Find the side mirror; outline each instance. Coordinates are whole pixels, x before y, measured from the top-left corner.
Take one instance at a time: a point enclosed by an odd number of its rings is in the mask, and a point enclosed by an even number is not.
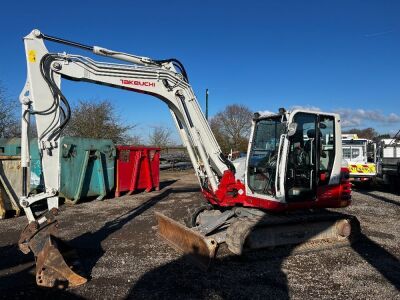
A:
[[[292,124],[291,122],[288,126],[288,129],[287,133],[289,137],[294,135],[295,134],[297,130],[297,126],[298,124],[294,122]]]
[[[321,122],[319,125],[320,129],[326,129],[327,127],[325,123]]]

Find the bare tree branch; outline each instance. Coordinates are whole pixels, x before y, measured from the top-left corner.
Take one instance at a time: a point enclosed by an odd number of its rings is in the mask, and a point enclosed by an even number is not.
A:
[[[130,135],[126,141],[125,143],[131,145],[135,145],[137,146],[145,144],[143,142],[143,141],[142,137],[138,135],[134,134],[135,135]]]
[[[170,128],[159,126],[154,126],[151,132],[148,137],[148,144],[154,146],[164,148],[170,146],[174,144],[172,137],[172,132]]]
[[[114,143],[124,143],[128,141],[130,137],[128,131],[134,128],[136,125],[132,124],[128,125],[121,123],[120,118],[116,113],[113,105],[109,100],[95,101],[82,100],[72,111],[71,119],[67,127],[64,132],[64,135],[97,138],[105,138],[113,140]]]
[[[348,134],[357,134],[358,137],[372,140],[376,142],[379,141],[384,138],[389,138],[391,137],[389,133],[379,134],[374,128],[368,127],[370,128],[358,129],[355,128],[344,131],[342,132]]]
[[[20,122],[17,114],[19,105],[19,102],[11,99],[6,96],[6,90],[0,82],[0,137],[9,138],[19,136],[21,131],[20,126]]]
[[[245,152],[247,149],[248,140],[250,135],[252,112],[244,105],[233,104],[228,106],[221,112],[215,115],[210,121],[211,128],[223,152],[227,154],[231,150],[241,151]]]

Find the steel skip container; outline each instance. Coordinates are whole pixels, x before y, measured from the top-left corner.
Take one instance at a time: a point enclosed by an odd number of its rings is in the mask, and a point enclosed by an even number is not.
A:
[[[108,139],[98,139],[74,137],[62,137],[60,141],[61,152],[60,159],[60,196],[73,203],[77,202],[82,198],[95,196],[100,200],[104,198],[114,187],[114,164],[116,152],[113,142]]]
[[[127,192],[132,193],[142,189],[149,193],[152,189],[159,190],[159,177],[160,155],[160,148],[128,146],[117,146],[116,171],[116,185],[115,196],[119,197],[121,192]]]

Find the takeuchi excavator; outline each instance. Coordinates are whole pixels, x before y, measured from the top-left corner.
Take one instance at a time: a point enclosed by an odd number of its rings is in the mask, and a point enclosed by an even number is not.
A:
[[[191,209],[186,220],[186,226],[156,212],[160,235],[173,247],[196,259],[206,269],[221,243],[226,243],[229,250],[238,255],[247,249],[289,245],[326,243],[331,244],[349,243],[357,231],[357,218],[325,209],[347,207],[351,202],[351,191],[348,170],[342,167],[341,123],[339,115],[317,111],[299,110],[287,111],[283,108],[273,115],[254,114],[247,156],[232,162],[222,152],[196,99],[184,67],[176,58],[158,60],[94,46],[90,46],[44,34],[34,29],[24,40],[27,63],[27,80],[20,97],[22,108],[22,143],[21,156],[23,171],[23,194],[19,201],[28,219],[28,224],[20,235],[19,246],[24,253],[33,252],[36,260],[36,281],[39,286],[78,286],[88,281],[62,253],[63,244],[57,236],[59,205],[58,195],[60,182],[59,157],[64,145],[60,144],[60,137],[71,116],[70,106],[60,87],[61,79],[93,83],[154,96],[167,104],[182,141],[191,159],[204,199],[204,205]],[[29,143],[29,129],[31,116],[35,117],[45,188],[43,192],[33,195],[27,190],[28,170],[30,164]],[[97,55],[115,59],[120,63],[100,62],[84,56],[65,53],[52,53],[47,50],[44,41],[59,43],[89,51]],[[47,201],[47,209],[43,212],[34,204],[40,201]],[[73,257],[73,251],[66,251]]]

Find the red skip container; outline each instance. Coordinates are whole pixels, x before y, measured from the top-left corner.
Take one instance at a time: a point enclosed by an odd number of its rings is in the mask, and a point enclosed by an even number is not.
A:
[[[129,194],[133,193],[139,190],[144,190],[149,193],[152,189],[159,190],[159,175],[160,153],[160,148],[128,146],[121,146],[116,146],[117,150],[116,167],[116,184],[115,197],[119,197],[121,192],[129,192]]]

